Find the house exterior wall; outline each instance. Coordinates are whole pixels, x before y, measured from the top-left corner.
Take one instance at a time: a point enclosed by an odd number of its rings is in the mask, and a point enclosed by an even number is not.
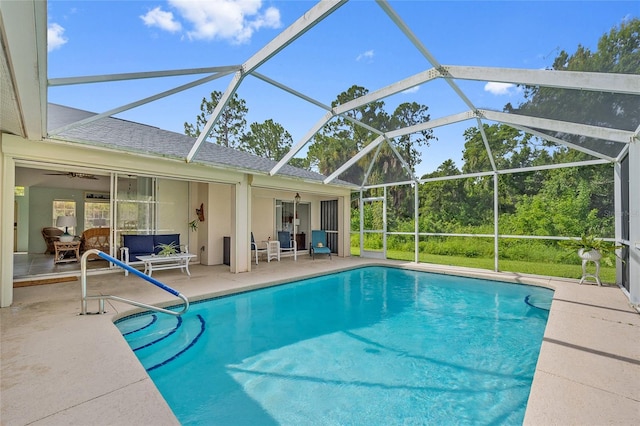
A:
[[[274,231],[275,227],[275,195],[269,191],[261,190],[253,190],[252,203],[252,217],[251,232],[253,232],[256,243],[260,246],[261,242],[267,240],[268,238],[275,239]]]
[[[2,233],[0,248],[1,277],[0,292],[0,307],[10,306],[13,300],[13,238],[4,237],[13,235],[14,190],[16,166],[26,166],[46,169],[53,164],[58,168],[76,168],[92,170],[103,173],[114,172],[153,176],[158,177],[161,187],[167,187],[167,191],[161,195],[162,201],[171,201],[178,206],[184,204],[185,208],[160,219],[169,221],[160,225],[175,226],[177,232],[188,236],[191,252],[200,254],[201,263],[208,265],[222,265],[223,255],[223,236],[230,236],[232,240],[231,272],[244,272],[250,270],[250,233],[254,225],[260,234],[257,239],[266,238],[274,232],[274,199],[292,200],[298,191],[305,201],[310,203],[312,224],[319,223],[317,217],[321,199],[339,199],[350,196],[350,189],[279,176],[260,175],[227,169],[219,169],[195,163],[186,163],[182,160],[158,157],[60,141],[31,141],[12,135],[2,134],[0,160],[2,167],[0,175],[2,216],[0,221]],[[190,232],[187,223],[195,217],[195,209],[202,203],[205,209],[205,222],[199,222],[198,232]],[[349,242],[349,234],[341,231],[342,247]],[[47,212],[51,210],[50,200],[38,207]],[[40,242],[39,228],[43,227],[38,223],[38,231],[34,241]],[[50,221],[38,216],[34,222]],[[84,197],[81,190],[74,197]],[[83,213],[79,212],[77,217],[83,217]]]
[[[210,183],[208,184],[199,184],[198,197],[195,204],[199,207],[202,203],[205,213],[205,221],[201,222],[198,230],[199,236],[199,240],[205,248],[201,255],[201,263],[205,265],[218,265],[223,264],[223,238],[226,236],[231,236],[231,195],[232,185]]]
[[[198,261],[203,264],[205,253],[207,242],[205,238],[206,234],[203,230],[205,223],[199,221],[196,213],[196,209],[200,208],[200,205],[203,204],[203,198],[200,194],[205,186],[205,184],[198,182],[189,182],[189,206],[188,221],[196,220],[197,230],[189,230],[189,248],[192,253],[198,254]]]
[[[181,243],[190,245],[190,251],[194,252],[189,239],[190,236],[188,227],[189,217],[189,210],[188,212],[189,201],[188,182],[182,180],[162,179],[158,179],[157,183],[158,191],[157,197],[158,205],[158,215],[157,222],[158,233],[180,233]]]
[[[292,201],[297,192],[301,197],[301,201],[310,209],[310,223],[309,230],[320,229],[320,215],[321,201],[338,200],[339,210],[338,224],[339,228],[338,256],[350,256],[350,246],[349,233],[350,223],[349,219],[350,213],[343,211],[344,206],[349,206],[350,190],[335,191],[331,194],[319,194],[312,188],[300,187],[293,191],[254,187],[252,199],[252,217],[251,228],[258,246],[269,237],[276,238],[276,200]],[[310,241],[310,234],[307,238],[307,245]]]

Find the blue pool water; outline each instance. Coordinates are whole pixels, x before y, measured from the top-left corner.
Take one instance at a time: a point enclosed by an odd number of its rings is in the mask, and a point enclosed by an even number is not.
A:
[[[196,303],[180,318],[152,313],[125,318],[116,323],[182,424],[223,425],[274,425],[521,424],[548,315],[552,291],[541,288],[382,267],[367,267],[284,285]]]

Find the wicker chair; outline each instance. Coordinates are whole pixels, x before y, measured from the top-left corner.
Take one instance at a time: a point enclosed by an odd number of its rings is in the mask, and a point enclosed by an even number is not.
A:
[[[59,241],[59,237],[65,232],[55,227],[43,227],[41,232],[46,244],[46,249],[44,254],[55,254],[55,249],[54,242]]]
[[[110,228],[92,228],[84,231],[81,237],[81,251],[83,252],[92,249],[96,249],[109,254],[110,250]],[[87,260],[99,259],[98,255],[90,255]]]

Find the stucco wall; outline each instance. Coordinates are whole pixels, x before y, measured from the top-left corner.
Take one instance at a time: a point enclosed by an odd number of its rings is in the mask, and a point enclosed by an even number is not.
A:
[[[252,220],[251,231],[254,235],[255,241],[259,243],[266,240],[270,237],[273,239],[277,238],[274,234],[274,213],[275,207],[273,195],[265,194],[254,190],[252,202]]]
[[[189,238],[190,236],[188,227],[189,217],[189,201],[188,182],[179,180],[163,179],[158,179],[158,192],[157,197],[159,202],[158,217],[158,233],[179,233],[181,244],[190,244]],[[195,247],[189,247],[189,252],[196,253]]]
[[[205,221],[200,223],[198,232],[201,245],[205,247],[205,251],[201,253],[201,263],[207,265],[218,265],[223,263],[223,237],[227,236],[231,236],[231,192],[234,186],[223,184],[212,184],[200,184],[197,193],[198,199],[195,200],[195,204],[199,206],[202,202],[205,210]],[[204,232],[204,239],[200,237]]]

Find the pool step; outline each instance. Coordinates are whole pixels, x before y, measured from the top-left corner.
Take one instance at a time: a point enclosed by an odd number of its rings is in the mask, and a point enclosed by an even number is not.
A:
[[[177,317],[156,316],[156,314],[146,316],[134,317],[129,324],[129,320],[117,324],[130,346],[146,369],[150,371],[165,365],[181,356],[197,342],[204,332],[205,328],[205,322],[201,315],[191,316],[184,315]]]
[[[545,311],[550,311],[552,301],[552,297],[546,296],[539,296],[527,295],[524,300],[524,301],[528,306],[539,309]]]

